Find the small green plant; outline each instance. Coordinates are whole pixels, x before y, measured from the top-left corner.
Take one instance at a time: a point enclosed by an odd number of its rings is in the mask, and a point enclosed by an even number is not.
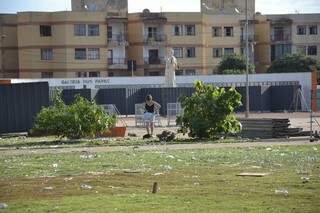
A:
[[[235,133],[240,131],[240,124],[237,120],[234,114],[234,109],[241,106],[241,96],[233,87],[227,90],[209,85],[205,85],[201,82],[197,81],[194,86],[196,91],[190,97],[184,96],[180,97],[179,100],[184,110],[183,115],[177,117],[177,123],[180,127],[180,131],[184,133],[189,133],[189,136],[196,138],[215,138],[219,134]]]
[[[87,137],[94,137],[98,134],[105,131],[116,124],[116,117],[107,115],[102,108],[97,105],[94,101],[90,101],[78,95],[77,94],[74,101],[70,106],[65,105],[61,97],[61,92],[59,92],[54,95],[53,101],[53,105],[42,109],[36,117],[33,128],[32,128],[31,132],[37,135],[56,135],[60,137],[66,137],[72,139],[77,139]]]
[[[244,74],[246,71],[246,58],[241,55],[225,55],[219,64],[217,68],[218,74]],[[249,63],[249,73],[254,73],[255,67],[253,64]]]

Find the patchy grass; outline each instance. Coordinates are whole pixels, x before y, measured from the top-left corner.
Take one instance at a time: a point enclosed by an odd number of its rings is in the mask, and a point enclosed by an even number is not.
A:
[[[320,145],[314,146],[255,148],[234,148],[211,150],[167,151],[169,152],[151,151],[140,152],[140,151],[105,153],[98,154],[85,152],[81,153],[19,156],[0,156],[0,202],[6,202],[9,206],[6,212],[69,212],[73,211],[90,212],[213,212],[319,212],[320,206]],[[235,176],[242,172],[270,172],[271,175],[260,178]],[[160,187],[159,194],[150,194],[153,182],[158,182]],[[276,194],[275,190],[286,189],[290,194]],[[91,185],[92,189],[81,189],[81,184]],[[302,180],[302,177],[309,178],[309,182]]]
[[[134,137],[128,138],[130,137],[122,138],[101,138],[89,140],[89,139],[70,140],[66,139],[62,139],[55,137],[27,137],[23,136],[21,137],[15,137],[0,139],[0,148],[55,148],[78,147],[106,146],[127,146],[146,145],[151,144],[160,143],[157,138],[146,140],[142,140],[142,138]],[[235,143],[241,141],[231,138],[220,140],[205,140],[201,141],[194,139],[189,139],[182,138],[166,143],[168,144],[178,144],[199,142],[206,143]]]

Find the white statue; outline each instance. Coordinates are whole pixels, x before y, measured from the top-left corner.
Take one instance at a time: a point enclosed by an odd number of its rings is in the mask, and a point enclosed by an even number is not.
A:
[[[170,49],[168,52],[168,54],[166,60],[165,77],[165,87],[176,87],[176,82],[175,71],[178,67],[177,59],[174,57],[174,53],[173,49]]]

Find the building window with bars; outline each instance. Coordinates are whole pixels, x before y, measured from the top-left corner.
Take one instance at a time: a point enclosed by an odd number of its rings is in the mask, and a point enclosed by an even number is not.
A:
[[[41,72],[41,78],[53,78],[53,72]]]
[[[48,37],[52,36],[52,26],[50,25],[40,25],[40,36],[43,37]]]
[[[88,48],[88,56],[87,54],[88,60],[99,60],[100,58],[100,49],[98,48]]]
[[[212,27],[212,37],[221,37],[222,35],[222,28],[220,27]]]
[[[307,49],[308,55],[312,56],[316,56],[317,54],[317,46],[313,45],[315,46],[308,46],[308,51]]]
[[[52,60],[53,58],[53,49],[49,48],[44,48],[46,49],[41,49],[41,60]]]
[[[298,25],[300,26],[297,26],[297,35],[306,35],[306,26],[302,25]]]
[[[173,28],[173,35],[176,36],[182,36],[183,34],[183,26],[181,25],[174,25]]]
[[[218,58],[222,57],[222,48],[213,48],[213,56],[214,58]]]
[[[93,78],[98,77],[100,77],[100,72],[89,72],[89,77]]]
[[[309,26],[309,34],[312,35],[317,35],[318,34],[317,30],[317,26],[315,25],[313,26]]]
[[[234,55],[234,48],[224,48],[224,55]]]
[[[74,36],[86,36],[86,24],[75,24],[74,27]]]
[[[190,36],[195,36],[195,25],[185,25],[185,35]]]
[[[233,27],[224,27],[224,36],[229,37],[233,37]]]
[[[297,53],[300,55],[306,55],[306,46],[297,46]]]
[[[75,51],[75,59],[78,60],[86,60],[87,56],[86,58],[86,49],[84,48],[76,48]]]
[[[190,47],[186,48],[186,57],[188,58],[192,58],[196,57],[195,48],[196,47]]]
[[[175,47],[173,48],[174,54],[174,56],[177,58],[183,58],[183,48],[181,47]]]
[[[186,69],[185,71],[185,75],[190,75],[188,76],[192,75],[196,75],[196,70],[192,69]]]
[[[87,72],[77,72],[77,76],[78,78],[82,78],[87,77]]]
[[[99,34],[99,25],[97,24],[90,24],[92,25],[88,25],[88,36],[99,36],[100,32]]]

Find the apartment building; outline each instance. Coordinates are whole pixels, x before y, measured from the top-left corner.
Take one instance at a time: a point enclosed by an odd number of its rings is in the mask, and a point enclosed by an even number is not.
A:
[[[255,12],[255,0],[248,0],[247,11],[244,0],[200,0],[201,12],[175,12],[155,13],[147,9],[137,13],[128,13],[128,0],[111,1],[99,0],[72,0],[72,11],[52,12],[20,12],[16,14],[0,14],[1,50],[1,73],[3,77],[38,78],[92,77],[123,76],[155,76],[164,74],[166,56],[169,50],[173,49],[180,68],[176,71],[176,75],[209,75],[217,73],[216,68],[224,55],[233,54],[246,54],[245,47],[246,36],[245,31],[245,13],[248,12],[249,28],[248,38],[249,44],[249,60],[256,65],[256,73],[265,72],[273,60],[280,58],[289,53],[300,53],[319,59],[320,38],[319,34],[320,20],[320,14],[263,15]],[[134,66],[128,66],[128,60],[130,60]]]

